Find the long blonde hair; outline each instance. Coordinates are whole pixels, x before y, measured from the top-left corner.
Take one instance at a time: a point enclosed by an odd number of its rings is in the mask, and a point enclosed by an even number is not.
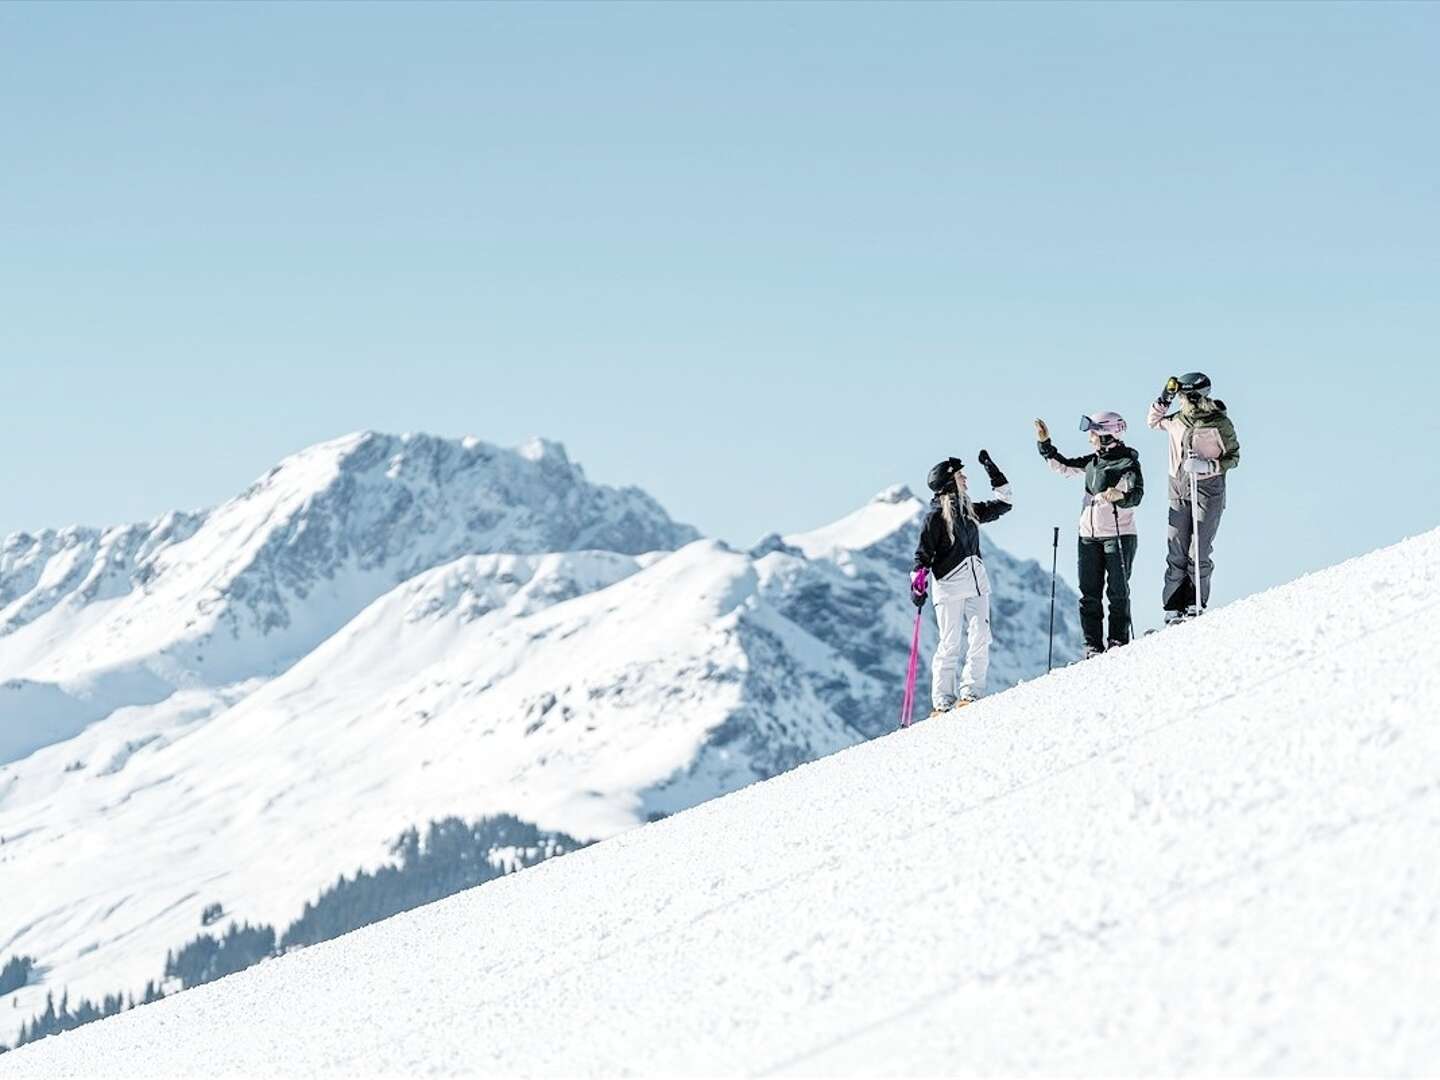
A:
[[[1187,398],[1182,399],[1181,406],[1181,413],[1187,415],[1206,415],[1217,410],[1216,403],[1206,394],[1196,402],[1192,402]]]
[[[940,502],[941,513],[946,526],[949,539],[953,543],[955,539],[957,520],[962,517],[978,523],[978,517],[968,493],[960,491],[957,484],[953,489],[941,495]]]

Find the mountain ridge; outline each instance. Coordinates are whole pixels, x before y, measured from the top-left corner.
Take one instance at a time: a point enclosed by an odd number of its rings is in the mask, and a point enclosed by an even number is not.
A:
[[[291,454],[235,497],[203,512],[168,513],[147,524],[13,534],[0,543],[0,677],[24,677],[95,696],[93,681],[117,667],[146,669],[158,679],[157,689],[224,684],[259,675],[273,675],[333,633],[371,599],[425,569],[469,553],[534,552],[596,546],[635,554],[679,545],[699,537],[693,528],[672,522],[657,502],[637,489],[591,485],[558,444],[537,440],[508,451],[477,440],[358,432]],[[112,698],[112,706],[156,703],[153,694],[133,701]]]

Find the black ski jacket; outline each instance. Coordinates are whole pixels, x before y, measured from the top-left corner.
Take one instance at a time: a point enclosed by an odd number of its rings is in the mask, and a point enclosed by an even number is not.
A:
[[[954,539],[950,537],[941,509],[940,495],[932,497],[930,506],[923,521],[915,555],[914,569],[927,568],[933,578],[944,579],[969,558],[980,559],[980,536],[977,522],[963,517],[957,519]],[[997,468],[990,473],[991,482],[1000,498],[972,503],[979,523],[991,523],[1012,509],[1007,481]]]

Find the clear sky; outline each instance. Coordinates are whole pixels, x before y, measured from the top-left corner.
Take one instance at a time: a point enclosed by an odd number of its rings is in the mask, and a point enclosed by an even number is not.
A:
[[[230,497],[287,452],[358,428],[474,435],[509,446],[534,433],[563,441],[595,480],[644,486],[678,517],[737,544],[830,521],[895,481],[920,489],[934,459],[988,447],[1013,478],[1019,505],[991,534],[1013,552],[1049,560],[1049,525],[1062,525],[1062,568],[1071,578],[1079,484],[1049,475],[1034,452],[1030,418],[1045,416],[1067,453],[1081,452],[1080,412],[1113,407],[1128,416],[1150,480],[1135,582],[1141,622],[1158,618],[1165,443],[1142,419],[1166,375],[1202,368],[1229,405],[1244,447],[1217,549],[1216,600],[1225,601],[1440,523],[1437,344],[1440,326],[1440,4],[281,4],[4,4],[0,9],[0,531],[141,519]]]

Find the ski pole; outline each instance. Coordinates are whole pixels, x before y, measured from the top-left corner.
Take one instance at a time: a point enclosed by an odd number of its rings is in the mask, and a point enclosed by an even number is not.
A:
[[[923,605],[917,608],[907,671],[905,691],[901,709],[900,725],[902,729],[911,725],[913,713],[914,698],[918,671],[918,661]],[[923,568],[918,571],[915,579],[912,583],[912,593],[916,584],[924,589],[929,575]]]
[[[1059,527],[1055,525],[1053,529],[1052,554],[1052,582],[1049,627],[1049,639],[1047,651],[1047,675],[1053,668],[1053,646],[1056,580],[1058,561],[1058,545]]]
[[[1112,509],[1115,520],[1116,539],[1122,564],[1127,620],[1127,641],[1133,641],[1133,613],[1128,581],[1130,572],[1121,534],[1118,516],[1118,507],[1112,502]]]
[[[907,671],[905,693],[901,709],[900,728],[907,728],[912,724],[914,697],[917,679],[919,644],[923,609],[917,610]]]
[[[1192,555],[1194,591],[1192,615],[1197,616],[1203,611],[1200,570],[1200,553],[1198,495],[1198,477],[1193,468],[1190,474],[1191,502],[1192,546]],[[1192,459],[1199,456],[1192,454]]]

